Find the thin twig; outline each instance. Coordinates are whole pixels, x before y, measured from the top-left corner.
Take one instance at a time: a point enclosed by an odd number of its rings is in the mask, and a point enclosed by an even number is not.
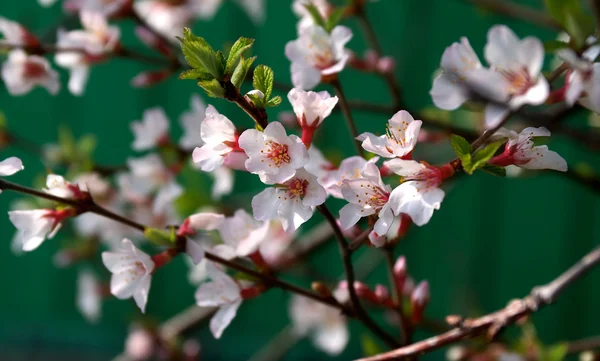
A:
[[[600,335],[597,335],[583,339],[569,342],[568,345],[568,353],[572,354],[573,353],[577,353],[585,351],[592,350],[600,348]]]
[[[391,347],[397,347],[398,343],[395,339],[375,323],[361,305],[359,298],[354,287],[355,280],[356,280],[351,259],[351,252],[340,228],[339,227],[335,218],[328,208],[324,204],[317,207],[317,208],[323,215],[330,224],[334,231],[334,233],[338,242],[338,246],[342,259],[346,277],[351,304],[357,317],[362,323]]]
[[[412,334],[411,326],[403,311],[402,298],[402,291],[397,286],[396,279],[393,271],[394,267],[393,248],[387,247],[383,249],[385,257],[388,276],[390,285],[390,289],[395,311],[398,315],[401,331],[401,341],[402,345],[406,345],[411,342]]]
[[[593,250],[557,278],[543,286],[535,287],[527,297],[512,302],[506,307],[498,311],[476,319],[466,319],[457,327],[447,332],[392,351],[371,357],[363,358],[357,361],[381,361],[400,360],[412,356],[425,354],[450,344],[487,333],[488,336],[493,336],[503,328],[515,322],[522,317],[535,312],[544,306],[553,303],[566,287],[583,277],[587,272],[600,263],[600,247]]]
[[[527,6],[521,5],[514,3],[509,0],[465,0],[477,6],[481,7],[490,11],[505,15],[509,17],[521,20],[538,25],[555,29],[562,30],[562,26],[551,17],[545,13]]]
[[[357,153],[364,158],[364,152],[359,141],[356,139],[358,136],[358,132],[346,97],[342,87],[338,79],[336,79],[330,82],[334,88],[339,99],[339,103],[338,103],[346,121],[347,125],[355,146]]]

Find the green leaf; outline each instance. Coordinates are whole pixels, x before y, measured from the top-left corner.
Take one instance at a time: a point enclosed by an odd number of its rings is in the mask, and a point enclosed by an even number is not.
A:
[[[240,37],[232,46],[228,55],[225,68],[225,73],[227,74],[231,73],[238,62],[244,51],[250,48],[253,44],[255,40],[248,38]]]
[[[239,90],[244,80],[246,79],[248,72],[256,58],[256,56],[246,59],[244,59],[242,55],[231,77],[231,81],[234,86]]]
[[[250,93],[247,93],[246,96],[251,99],[255,106],[259,108],[264,108],[266,104],[265,103],[265,97],[260,97],[259,95]]]
[[[58,130],[58,143],[61,150],[63,156],[72,157],[77,154],[77,148],[76,141],[71,130],[67,125],[61,124]]]
[[[326,22],[325,30],[330,33],[334,27],[338,25],[342,18],[346,9],[343,7],[338,7],[333,10],[330,14]]]
[[[184,39],[179,38],[184,56],[189,65],[193,68],[202,70],[211,74],[218,79],[222,79],[224,72],[224,64],[225,62],[222,54],[217,54],[207,42],[202,38],[194,35],[189,28],[184,28],[183,32],[184,36]]]
[[[548,347],[544,352],[541,358],[542,361],[560,361],[564,360],[567,355],[568,351],[568,344],[564,343],[560,343]]]
[[[213,79],[204,80],[200,80],[198,81],[198,85],[204,89],[207,95],[211,97],[220,98],[224,98],[225,94],[225,90],[217,79],[213,78]]]
[[[272,98],[264,105],[267,107],[275,107],[280,105],[282,101],[282,99],[280,96],[276,96]]]
[[[97,139],[95,135],[93,134],[87,134],[78,139],[77,148],[79,153],[85,156],[90,156],[95,150],[97,146]]]
[[[471,173],[475,170],[487,164],[487,163],[495,154],[498,150],[507,140],[503,139],[491,143],[487,145],[482,149],[478,150],[473,157],[472,163],[470,171]]]
[[[577,47],[579,48],[583,46],[587,38],[594,33],[595,25],[594,18],[590,15],[582,8],[580,0],[544,0],[546,8],[550,14],[558,23],[562,25],[567,32],[571,37]]]
[[[488,164],[485,165],[479,168],[481,170],[492,175],[496,176],[505,177],[506,175],[506,170],[504,167]]]
[[[315,24],[322,27],[326,30],[326,22],[324,18],[322,16],[318,9],[314,4],[310,3],[308,4],[304,4],[304,6],[312,17]]]
[[[144,233],[144,237],[153,243],[160,246],[170,245],[176,241],[176,237],[172,237],[171,232],[166,231],[155,228],[149,228],[145,228]]]
[[[192,79],[195,80],[207,80],[212,79],[215,77],[213,75],[201,69],[189,69],[184,71],[179,75],[179,79],[186,80]]]
[[[464,138],[458,135],[453,134],[451,137],[451,144],[456,154],[461,161],[463,168],[468,174],[472,174],[472,170],[471,147],[470,143]]]
[[[268,101],[270,98],[272,92],[274,80],[274,74],[271,68],[267,66],[263,65],[258,65],[254,71],[253,78],[253,84],[254,88],[261,91],[264,95],[264,101]]]
[[[366,334],[362,334],[361,337],[361,343],[363,354],[366,357],[377,355],[383,352],[385,352],[384,351],[370,335]]]
[[[554,52],[561,49],[568,48],[569,44],[566,42],[561,41],[557,40],[552,40],[544,42],[544,48],[545,52]]]

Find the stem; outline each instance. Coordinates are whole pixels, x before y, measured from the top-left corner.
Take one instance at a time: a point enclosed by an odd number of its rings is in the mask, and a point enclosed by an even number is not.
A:
[[[247,100],[247,98],[241,94],[237,88],[229,81],[222,83],[225,89],[225,93],[224,97],[231,102],[235,103],[251,117],[255,122],[258,125],[263,129],[267,127],[268,123],[268,116],[265,109],[256,107],[254,104]]]
[[[359,141],[356,139],[358,136],[358,132],[348,104],[347,98],[346,98],[340,83],[338,79],[334,79],[331,83],[335,90],[339,99],[339,104],[346,121],[348,128],[353,139],[354,144],[358,154],[364,158],[364,152]]]
[[[600,348],[600,335],[597,335],[580,340],[568,342],[568,353],[577,353],[589,350]]]
[[[392,299],[394,304],[394,308],[399,318],[401,329],[401,341],[402,345],[406,345],[411,342],[412,330],[409,321],[404,314],[402,300],[402,290],[398,289],[395,277],[393,271],[394,265],[393,250],[390,246],[383,249],[385,257]]]
[[[506,15],[506,16],[532,23],[542,26],[560,30],[562,30],[562,26],[545,13],[534,9],[530,7],[513,3],[508,0],[465,0],[475,5],[500,14]]]
[[[519,110],[515,110],[517,111],[512,111],[508,114],[494,127],[485,131],[482,135],[477,138],[471,145],[471,151],[474,152],[482,145],[501,128],[502,128],[513,114]]]
[[[332,227],[338,243],[338,247],[341,254],[347,282],[350,299],[353,308],[357,317],[362,323],[391,347],[397,347],[398,343],[394,338],[381,328],[371,319],[362,306],[354,288],[355,276],[351,260],[351,253],[342,232],[337,223],[335,218],[327,207],[323,204],[317,207]]]
[[[507,307],[479,318],[463,320],[459,326],[444,333],[389,352],[371,357],[363,358],[357,361],[381,361],[396,360],[427,353],[446,345],[455,343],[486,333],[490,336],[494,336],[504,327],[515,322],[524,316],[534,313],[544,306],[553,303],[563,291],[567,287],[584,276],[587,272],[600,263],[600,247],[597,247],[585,256],[569,269],[554,280],[543,286],[535,287],[527,297],[511,302]]]

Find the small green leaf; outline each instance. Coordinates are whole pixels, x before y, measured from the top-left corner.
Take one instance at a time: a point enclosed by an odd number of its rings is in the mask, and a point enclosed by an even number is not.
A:
[[[175,242],[176,237],[171,237],[171,233],[166,231],[155,228],[149,228],[144,229],[144,237],[153,243],[157,245],[162,246],[169,245]]]
[[[217,79],[213,78],[213,79],[206,80],[202,80],[198,81],[198,85],[204,89],[207,95],[211,97],[220,98],[224,98],[225,94],[225,90]]]
[[[472,170],[471,147],[470,143],[464,138],[458,135],[453,134],[451,137],[451,144],[456,154],[461,161],[463,168],[468,174],[472,174]]]
[[[222,54],[215,53],[211,46],[202,38],[194,35],[189,28],[184,28],[183,33],[184,35],[184,39],[179,38],[184,56],[189,65],[193,68],[202,70],[211,74],[218,79],[222,79],[224,72],[224,66],[225,62]]]
[[[322,28],[326,29],[326,22],[324,18],[322,16],[318,9],[314,4],[310,3],[306,4],[303,4],[313,19],[314,23],[319,26],[324,27]]]
[[[330,14],[326,22],[325,30],[330,33],[336,25],[337,26],[343,17],[344,13],[346,9],[343,7],[338,7],[333,10]]]
[[[587,13],[581,5],[581,0],[544,0],[546,8],[550,14],[567,32],[571,37],[578,49],[584,45],[587,38],[594,33],[595,23],[593,17]]]
[[[280,105],[282,101],[282,99],[280,96],[276,96],[272,98],[264,105],[267,107],[275,107]]]
[[[79,139],[77,143],[77,149],[79,153],[85,156],[90,156],[95,150],[97,146],[97,139],[95,135],[91,134],[86,134]]]
[[[268,101],[270,98],[272,92],[274,80],[274,74],[271,68],[267,66],[263,65],[259,65],[254,71],[253,76],[253,85],[255,89],[261,91],[264,95],[264,101]]]
[[[215,77],[213,75],[201,69],[189,69],[184,71],[179,75],[179,79],[186,80],[192,79],[195,80],[207,80],[212,79]]]
[[[225,68],[225,73],[228,74],[232,72],[238,61],[245,50],[249,49],[254,43],[254,39],[240,37],[232,46],[228,55]]]
[[[504,167],[488,164],[485,165],[479,168],[481,170],[492,175],[496,176],[505,177],[506,175],[506,170]]]
[[[471,174],[475,170],[487,164],[487,163],[495,154],[498,150],[507,140],[503,139],[488,144],[482,149],[478,150],[473,157],[471,169],[470,168]]]
[[[64,156],[71,157],[75,156],[77,153],[77,148],[76,141],[73,135],[71,129],[67,125],[61,124],[58,130],[58,143],[62,153]]]
[[[239,90],[244,80],[246,79],[248,72],[256,58],[256,56],[246,59],[241,56],[237,66],[234,71],[231,77],[231,81],[234,86]]]
[[[370,335],[366,334],[362,334],[361,337],[361,344],[364,357],[368,357],[380,354],[380,353],[385,352]]]
[[[568,344],[564,343],[560,343],[548,347],[544,352],[542,358],[541,356],[541,361],[560,361],[564,360],[567,355],[568,351]]]

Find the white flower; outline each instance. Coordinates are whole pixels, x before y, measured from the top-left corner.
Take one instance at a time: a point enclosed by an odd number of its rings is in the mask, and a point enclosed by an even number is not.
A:
[[[57,0],[38,0],[38,2],[41,6],[46,7],[48,7],[54,4]]]
[[[202,284],[197,290],[195,294],[196,304],[201,307],[219,307],[219,309],[210,321],[210,330],[215,338],[220,338],[224,330],[231,322],[235,316],[239,307],[242,303],[241,290],[237,283],[225,273],[217,268],[212,262],[208,262],[206,266],[209,275],[212,281]]]
[[[37,248],[44,240],[53,238],[60,228],[64,219],[72,215],[71,210],[67,209],[59,211],[55,211],[50,209],[38,209],[34,210],[20,210],[8,212],[10,220],[17,229],[18,233],[15,239],[15,243],[18,244],[23,251],[31,251]]]
[[[167,139],[168,136],[169,122],[163,109],[159,107],[146,110],[143,115],[143,120],[138,122],[133,122],[131,125],[131,129],[134,134],[134,141],[132,145],[132,149],[138,151],[148,150],[158,146]]]
[[[213,179],[213,186],[211,191],[211,195],[214,200],[218,200],[222,198],[222,196],[230,194],[232,192],[234,183],[234,173],[231,168],[225,167],[220,167],[210,173]]]
[[[349,340],[349,332],[346,319],[339,310],[324,304],[317,302],[305,297],[296,295],[292,297],[289,313],[292,320],[294,332],[301,336],[305,336],[310,334],[314,344],[318,348],[333,356],[341,353],[345,348]]]
[[[303,89],[311,89],[320,83],[322,76],[329,76],[341,72],[349,58],[349,52],[345,49],[345,45],[352,37],[352,33],[350,29],[344,26],[336,26],[329,35],[321,26],[314,25],[305,28],[301,31],[297,40],[290,41],[286,44],[285,53],[287,57],[291,62],[292,83],[295,87]]]
[[[53,174],[48,174],[46,182],[46,189],[44,189],[45,192],[54,195],[58,197],[70,199],[81,198],[83,197],[83,191],[80,187],[65,180],[62,176]]]
[[[573,105],[577,100],[582,105],[596,112],[600,112],[600,64],[593,63],[600,50],[600,46],[592,46],[579,57],[572,49],[562,49],[557,51],[557,55],[570,64],[571,69],[566,78],[566,86],[565,99],[568,104]]]
[[[212,251],[226,259],[231,259],[237,257],[245,257],[255,252],[259,247],[262,241],[264,241],[269,229],[269,222],[260,222],[256,220],[245,211],[240,209],[235,212],[233,216],[225,218],[224,222],[219,227],[219,232],[224,243],[214,247]]]
[[[188,25],[192,19],[194,15],[186,1],[181,4],[168,2],[160,0],[143,0],[134,2],[134,8],[141,18],[145,20],[150,26],[154,30],[165,36],[169,40],[176,41],[176,36],[182,36],[182,29]],[[222,0],[209,0],[205,1],[193,0],[192,2],[201,6],[203,2],[209,5]],[[212,7],[206,7],[206,11],[212,11]]]
[[[439,187],[447,176],[445,173],[446,169],[437,168],[425,165],[411,160],[394,159],[385,163],[393,172],[403,177],[403,183],[394,189],[390,197],[390,201],[393,205],[393,212],[397,215],[404,213],[408,215],[416,225],[421,226],[429,222],[433,214],[433,211],[439,209],[445,194]],[[386,232],[376,232],[382,234]]]
[[[58,31],[57,47],[62,48],[73,48],[86,50],[72,52],[62,51],[56,54],[55,59],[57,65],[70,69],[70,77],[68,87],[72,94],[77,95],[82,95],[89,75],[89,66],[105,59],[107,54],[115,49],[119,45],[120,28],[108,25],[105,18],[101,14],[92,12],[82,11],[79,18],[85,30],[77,30],[66,32],[62,30]]]
[[[335,166],[325,158],[321,151],[315,146],[312,144],[308,150],[309,159],[308,163],[303,168],[310,173],[316,176],[319,182],[323,187],[327,188],[330,183],[334,181],[333,176],[336,171]]]
[[[317,9],[323,18],[327,18],[329,13],[332,9],[331,3],[329,4],[328,0],[294,0],[292,5],[292,9],[296,16],[300,18],[297,25],[297,29],[298,33],[299,33],[306,28],[315,25],[314,20],[310,13],[306,8],[305,5],[311,4],[315,5]]]
[[[107,198],[110,194],[111,190],[111,184],[106,180],[102,178],[99,173],[94,172],[89,173],[85,173],[78,175],[74,182],[76,184],[80,185],[82,189],[84,189],[90,193],[93,197],[95,201]]]
[[[359,156],[353,156],[343,160],[340,164],[339,168],[333,171],[329,178],[325,181],[321,182],[327,190],[328,194],[336,198],[343,199],[342,188],[344,180],[356,179],[362,177],[362,174],[368,164],[375,163],[379,160],[379,157],[372,158],[368,161]]]
[[[0,16],[0,32],[3,36],[3,39],[0,40],[0,44],[5,43],[13,45],[39,45],[39,43],[35,37],[26,30],[23,26],[16,22],[11,21],[5,18]]]
[[[6,85],[8,92],[12,95],[22,95],[29,92],[36,86],[40,86],[45,88],[53,95],[57,94],[60,88],[59,77],[58,73],[50,67],[49,63],[45,58],[35,55],[28,55],[22,50],[18,49],[10,52],[7,61],[2,64],[2,78]]]
[[[254,216],[257,220],[265,221],[279,218],[285,231],[294,231],[302,224],[312,217],[315,207],[324,203],[327,196],[326,190],[320,185],[315,176],[300,168],[293,177],[282,184],[278,184],[274,187],[266,189],[254,197],[252,201],[252,205]]]
[[[116,252],[102,252],[102,260],[106,268],[113,274],[111,278],[110,288],[113,295],[120,299],[126,299],[132,297],[140,309],[144,314],[150,288],[152,275],[155,265],[151,257],[139,249],[128,239],[123,239],[120,249]]]
[[[86,269],[79,272],[77,280],[77,296],[76,303],[78,309],[87,320],[91,323],[95,323],[99,320],[101,313],[101,309],[102,297],[100,289],[101,285],[94,273]]]
[[[391,196],[391,187],[383,183],[378,167],[372,163],[368,163],[361,173],[361,177],[356,177],[349,179],[344,179],[342,183],[341,190],[344,199],[349,202],[340,211],[340,224],[343,229],[348,229],[353,226],[363,217],[378,214],[378,219],[374,226],[374,231],[378,234],[382,235],[387,232],[394,220],[394,206]]]
[[[245,163],[246,168],[250,173],[258,174],[262,182],[269,184],[285,182],[294,176],[297,169],[301,168],[307,163],[309,159],[307,150],[301,139],[294,135],[287,136],[284,127],[279,122],[272,122],[261,132],[253,129],[249,129],[243,132],[239,138],[239,147],[244,150],[249,158]]]
[[[362,146],[365,150],[376,154],[386,158],[402,157],[410,153],[414,148],[417,142],[422,121],[414,119],[407,111],[401,110],[394,114],[387,124],[386,135],[378,136],[371,133],[363,133],[355,139],[362,141]]]
[[[445,50],[442,56],[441,65],[442,72],[435,79],[430,93],[434,103],[437,107],[447,110],[454,110],[460,106],[471,97],[473,91],[477,91],[482,95],[491,98],[494,96],[494,92],[490,90],[502,81],[502,75],[483,67],[479,59],[470,44],[467,38],[463,37],[460,43],[454,43]],[[501,99],[492,98],[500,102]]]
[[[299,124],[303,127],[310,127],[315,128],[319,127],[325,118],[331,114],[338,101],[338,96],[333,97],[326,91],[317,92],[309,91],[294,88],[288,92],[288,99],[292,106],[297,117]]]
[[[186,150],[202,146],[204,143],[201,136],[201,122],[205,119],[207,107],[201,98],[195,93],[191,98],[191,109],[181,115],[180,120],[181,127],[183,128],[183,134],[179,141],[179,145]]]
[[[486,108],[485,121],[486,126],[490,128],[496,126],[510,110],[514,110],[526,104],[537,105],[544,103],[549,94],[549,84],[541,73],[544,57],[544,48],[540,40],[534,37],[527,37],[521,40],[507,27],[500,24],[491,28],[488,33],[488,41],[484,49],[485,57],[493,70],[504,76],[501,82],[495,84],[496,95],[493,99],[502,98],[502,102],[507,102],[506,106],[499,104],[488,104]]]
[[[290,245],[295,238],[295,232],[286,232],[283,228],[281,221],[277,220],[269,221],[269,227],[268,232],[259,248],[261,254],[264,260],[270,265],[275,265],[289,254]]]
[[[205,111],[206,116],[200,125],[201,133],[201,138],[204,144],[200,148],[195,148],[192,156],[195,163],[205,172],[212,172],[224,164],[237,169],[241,166],[246,159],[238,143],[238,139],[235,127],[231,121],[225,116],[221,114],[210,104]]]
[[[248,15],[251,20],[256,24],[260,24],[264,23],[266,6],[265,0],[235,0],[239,5]]]
[[[0,177],[3,176],[10,176],[24,169],[22,162],[19,158],[15,157],[11,157],[1,161],[0,162]],[[0,193],[2,193],[2,191],[0,188]]]
[[[501,129],[497,134],[509,138],[506,144],[504,153],[492,158],[488,163],[500,166],[515,165],[522,168],[529,169],[549,169],[566,172],[568,168],[566,161],[557,153],[548,149],[546,145],[535,146],[532,138],[537,137],[549,137],[551,134],[549,130],[543,127],[538,128],[528,127],[518,134],[513,131],[509,131],[505,129]]]
[[[119,15],[119,13],[126,11],[131,6],[132,0],[67,0],[67,4],[64,6],[75,10],[99,13],[106,17],[109,17]]]

